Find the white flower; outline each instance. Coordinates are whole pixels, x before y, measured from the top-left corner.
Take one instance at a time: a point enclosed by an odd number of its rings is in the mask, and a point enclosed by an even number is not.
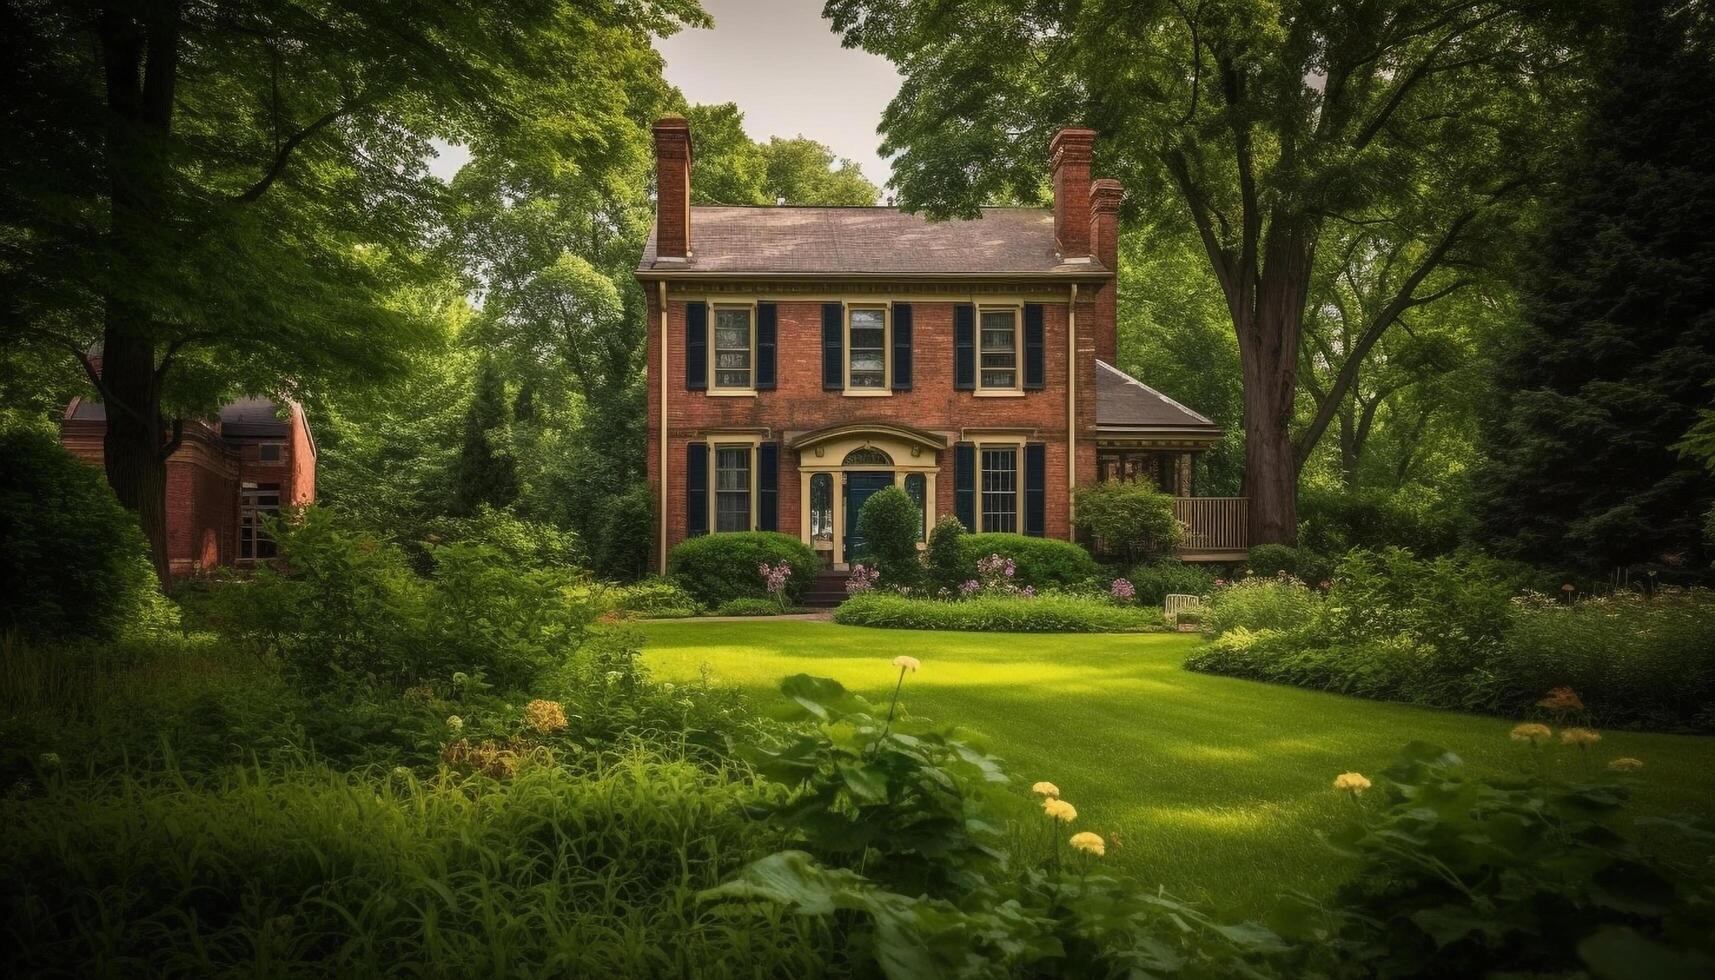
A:
[[[909,672],[917,672],[920,668],[920,661],[916,658],[905,655],[900,655],[891,662],[893,666]]]

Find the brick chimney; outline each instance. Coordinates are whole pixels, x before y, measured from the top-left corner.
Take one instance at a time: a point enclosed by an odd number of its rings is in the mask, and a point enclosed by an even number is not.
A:
[[[1081,128],[1063,128],[1055,134],[1050,146],[1054,203],[1056,239],[1062,259],[1068,261],[1086,260],[1091,256],[1089,200],[1091,175],[1092,145],[1096,134],[1093,130]]]
[[[658,260],[685,261],[691,256],[690,172],[692,161],[692,143],[689,125],[685,118],[674,115],[657,120],[653,128],[657,167],[657,221],[656,252]]]
[[[1088,198],[1091,251],[1093,258],[1109,271],[1117,274],[1117,250],[1118,214],[1123,195],[1122,185],[1114,179],[1100,179],[1091,183]],[[1097,292],[1094,299],[1095,313],[1094,332],[1096,358],[1113,365],[1117,356],[1116,285],[1114,280],[1108,280]]]

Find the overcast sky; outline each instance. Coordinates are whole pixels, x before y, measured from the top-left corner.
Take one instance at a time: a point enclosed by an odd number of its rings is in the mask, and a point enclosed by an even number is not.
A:
[[[735,102],[744,113],[746,132],[757,141],[802,135],[828,145],[836,155],[853,159],[876,186],[884,186],[892,171],[875,149],[881,140],[876,131],[883,109],[899,89],[900,79],[893,66],[881,57],[843,47],[821,14],[822,0],[701,0],[715,22],[714,29],[684,31],[655,45],[666,61],[665,77],[693,104]]]

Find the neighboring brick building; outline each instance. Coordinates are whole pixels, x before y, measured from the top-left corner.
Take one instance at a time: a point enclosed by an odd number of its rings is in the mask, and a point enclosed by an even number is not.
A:
[[[301,406],[289,401],[283,411],[273,400],[248,397],[225,406],[214,420],[187,422],[180,446],[167,461],[167,550],[171,574],[179,577],[227,565],[243,567],[274,556],[274,544],[261,529],[261,518],[277,513],[281,508],[314,502],[316,450]],[[71,453],[93,464],[102,465],[106,412],[103,404],[78,397],[67,407],[61,422],[61,441]]]
[[[1091,130],[1063,129],[1051,143],[1055,208],[985,208],[979,220],[936,223],[887,207],[691,207],[693,140],[686,121],[675,116],[655,124],[660,208],[637,274],[648,296],[648,472],[659,504],[656,561],[689,535],[730,530],[779,530],[802,537],[838,569],[860,550],[855,513],[875,489],[897,483],[921,503],[927,527],[951,513],[971,528],[1070,538],[1073,488],[1103,478],[1150,478],[1187,499],[1181,518],[1198,525],[1188,557],[1231,557],[1239,547],[1226,524],[1243,528],[1243,501],[1191,501],[1191,455],[1221,440],[1219,426],[1114,369],[1118,182],[1091,179]]]

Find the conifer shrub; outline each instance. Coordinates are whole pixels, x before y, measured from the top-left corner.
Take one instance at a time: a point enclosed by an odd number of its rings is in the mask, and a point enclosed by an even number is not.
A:
[[[864,503],[858,518],[859,529],[868,547],[870,559],[886,584],[910,585],[922,579],[923,566],[917,548],[918,534],[922,524],[922,513],[902,487],[890,486],[875,493]]]

